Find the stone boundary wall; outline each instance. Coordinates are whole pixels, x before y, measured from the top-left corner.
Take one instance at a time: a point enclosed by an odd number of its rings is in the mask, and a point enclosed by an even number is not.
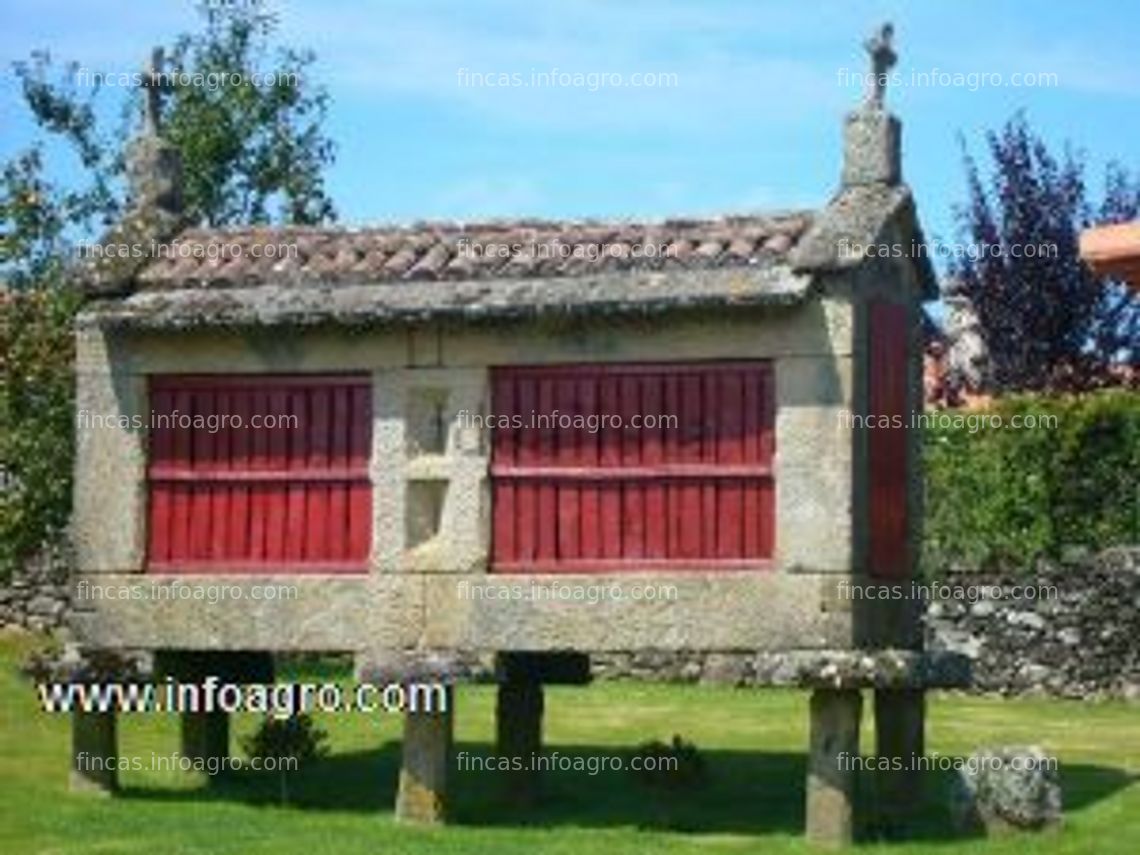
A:
[[[1070,698],[1109,697],[1140,699],[1140,547],[1110,549],[1096,557],[1039,567],[1036,573],[1022,576],[958,571],[943,580],[943,586],[977,593],[980,587],[1000,586],[1004,597],[954,598],[933,601],[926,612],[927,650],[963,653],[972,660],[975,691],[1006,694],[1045,694]],[[768,682],[772,656],[753,653],[699,653],[645,651],[630,653],[593,653],[592,672],[597,679],[630,679],[751,686]],[[0,589],[0,629],[11,626],[40,631],[58,630],[66,622],[68,599],[66,554],[48,553],[31,563],[25,571]],[[490,677],[489,662],[471,662],[470,674],[477,679]],[[1017,587],[1032,586],[1041,596],[1014,598]]]
[[[39,632],[51,632],[64,628],[70,609],[70,588],[69,581],[71,562],[65,549],[45,551],[28,562],[6,582],[0,582],[0,630],[14,627]]]
[[[1007,694],[1043,694],[1069,698],[1112,697],[1140,700],[1140,547],[1111,549],[1099,555],[1059,564],[1042,564],[1035,573],[1022,576],[959,571],[949,574],[942,583],[952,591],[958,588],[968,596],[931,601],[925,617],[927,650],[963,653],[972,660],[974,692]],[[749,686],[764,682],[767,657],[734,653],[676,654],[647,651],[630,654],[594,654],[593,671],[597,678],[655,679]],[[1002,598],[980,597],[969,600],[982,587],[1000,586]],[[1031,585],[1042,597],[1014,596]]]

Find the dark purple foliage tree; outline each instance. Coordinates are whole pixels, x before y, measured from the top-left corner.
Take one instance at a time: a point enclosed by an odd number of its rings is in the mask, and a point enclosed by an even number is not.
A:
[[[1140,294],[1124,284],[1095,276],[1079,258],[1078,235],[1086,226],[1132,220],[1140,216],[1140,183],[1114,162],[1107,167],[1104,195],[1096,206],[1090,201],[1081,158],[1067,147],[1063,159],[1056,159],[1020,113],[986,140],[994,166],[986,184],[973,157],[964,152],[970,201],[955,211],[964,244],[972,249],[953,258],[949,269],[958,291],[973,302],[989,348],[994,382],[1000,390],[1095,386],[1106,382],[1111,365],[1140,360]]]

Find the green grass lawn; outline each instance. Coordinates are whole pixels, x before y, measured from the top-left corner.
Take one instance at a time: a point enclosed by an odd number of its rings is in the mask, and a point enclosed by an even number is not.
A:
[[[111,799],[68,793],[69,729],[67,717],[40,713],[31,685],[16,675],[16,665],[31,639],[11,635],[0,642],[0,853],[369,853],[504,853],[785,852],[811,851],[801,838],[807,698],[803,693],[624,683],[548,690],[546,746],[572,756],[620,753],[647,739],[682,735],[698,745],[708,764],[708,779],[698,789],[662,793],[624,772],[547,774],[543,805],[524,814],[513,810],[498,797],[499,775],[493,772],[461,772],[455,777],[453,825],[440,830],[396,826],[392,816],[398,756],[399,717],[391,715],[319,717],[330,736],[331,756],[297,774],[293,806],[278,806],[276,779],[243,771],[207,786],[194,773],[123,771],[121,794]],[[911,842],[864,842],[859,849],[871,852],[1140,853],[1140,710],[1120,704],[966,698],[940,695],[931,698],[927,748],[942,755],[960,755],[981,744],[1038,742],[1060,758],[1066,805],[1066,827],[1058,834],[1017,835],[998,840],[953,840],[947,836],[939,798],[946,776],[931,774],[929,806]],[[120,718],[120,749],[123,756],[169,755],[179,748],[176,717],[135,715]],[[457,749],[491,753],[493,691],[483,685],[458,692]],[[257,724],[253,716],[237,716],[238,735]],[[868,720],[863,750],[873,745]]]

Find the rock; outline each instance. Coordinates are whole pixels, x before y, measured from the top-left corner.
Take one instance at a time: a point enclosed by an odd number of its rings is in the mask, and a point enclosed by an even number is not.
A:
[[[702,683],[716,683],[737,686],[742,685],[746,682],[748,673],[748,664],[745,656],[736,654],[722,653],[710,653],[706,658],[700,679]]]
[[[1037,830],[1059,826],[1062,820],[1062,794],[1055,759],[1049,758],[1039,746],[1013,746],[978,750],[967,758],[954,776],[950,796],[950,809],[956,828],[963,832],[999,833],[1010,830]]]
[[[1043,630],[1046,626],[1046,622],[1044,618],[1034,612],[1026,611],[1019,612],[1010,612],[1007,617],[1008,622],[1013,625],[1022,626],[1037,631]]]
[[[1080,643],[1081,635],[1079,630],[1072,628],[1066,628],[1059,631],[1057,635],[1058,640],[1063,644],[1069,646],[1074,646]]]
[[[947,627],[938,632],[928,648],[935,651],[945,651],[962,654],[972,659],[978,659],[983,643],[981,639],[968,631],[951,627]]]
[[[993,601],[986,599],[982,599],[972,605],[970,609],[970,614],[975,617],[987,617],[993,614],[997,608]]]

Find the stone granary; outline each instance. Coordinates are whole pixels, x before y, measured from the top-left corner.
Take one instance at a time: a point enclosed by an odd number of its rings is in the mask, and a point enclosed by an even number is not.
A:
[[[921,516],[918,443],[904,421],[922,402],[920,304],[935,292],[926,254],[881,252],[882,246],[922,247],[914,200],[900,173],[900,127],[876,89],[845,121],[842,178],[834,198],[821,210],[648,223],[518,221],[483,225],[426,224],[365,229],[253,227],[221,230],[190,227],[182,219],[179,160],[153,115],[132,156],[133,209],[103,245],[143,245],[142,258],[105,258],[88,267],[85,285],[93,298],[77,325],[79,421],[74,526],[80,581],[89,586],[206,578],[245,590],[268,582],[297,586],[294,599],[87,599],[77,602],[76,635],[88,651],[152,650],[166,669],[185,678],[259,673],[272,652],[341,651],[356,655],[360,676],[456,675],[458,661],[494,653],[499,662],[499,751],[514,755],[540,746],[543,682],[586,679],[589,652],[665,650],[752,652],[775,683],[811,691],[806,826],[814,840],[850,840],[855,776],[838,757],[857,753],[863,689],[873,689],[879,755],[922,753],[924,691],[934,678],[921,646],[913,602],[870,602],[849,595],[859,583],[901,582],[913,572]],[[407,714],[397,815],[432,822],[445,816],[453,705],[443,712]],[[677,594],[667,599],[608,598],[595,602],[465,595],[474,590],[551,582],[587,585],[670,584]],[[217,713],[183,713],[186,752],[228,753],[226,717]],[[114,713],[75,715],[75,752],[115,756]],[[216,431],[155,420],[175,413],[242,418]],[[250,425],[256,414],[300,414],[298,428],[276,432]],[[888,783],[886,808],[902,810],[914,796],[904,772]],[[75,765],[77,783],[113,787],[113,774]],[[866,426],[876,416],[898,417],[890,426]],[[868,44],[881,62],[884,39]],[[637,415],[665,417],[639,427]]]

